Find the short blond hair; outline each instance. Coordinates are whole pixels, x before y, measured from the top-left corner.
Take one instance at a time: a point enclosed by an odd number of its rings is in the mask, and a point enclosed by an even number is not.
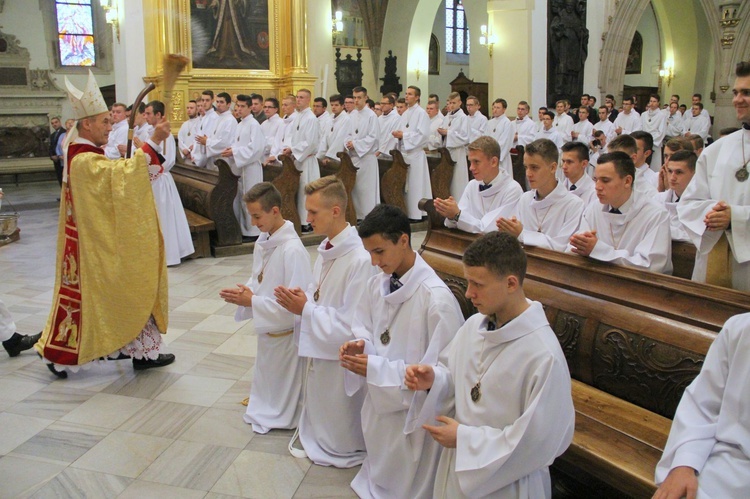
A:
[[[447,96],[447,100],[452,100],[456,98],[462,99],[460,93],[456,92],[452,92]]]
[[[344,184],[340,179],[333,175],[328,176],[322,177],[309,183],[305,187],[305,194],[309,196],[319,191],[321,196],[327,203],[330,207],[339,206],[344,213],[347,207],[348,198]]]

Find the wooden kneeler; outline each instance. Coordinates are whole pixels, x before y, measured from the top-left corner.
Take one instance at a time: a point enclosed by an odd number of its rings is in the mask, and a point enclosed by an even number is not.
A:
[[[402,154],[399,150],[394,149],[390,151],[393,161],[392,165],[382,177],[381,182],[381,196],[385,204],[396,206],[407,213],[405,198],[404,197],[409,165],[406,163]]]
[[[282,163],[282,173],[271,182],[279,190],[282,200],[281,211],[283,218],[292,222],[297,233],[301,235],[301,223],[297,207],[297,197],[301,176],[301,172],[295,167],[293,158],[289,155],[280,155],[279,158]]]
[[[454,172],[455,164],[447,148],[442,147],[437,150],[441,155],[440,163],[435,167],[430,178],[433,198],[447,199],[450,195],[450,188]]]
[[[350,156],[346,151],[337,152],[337,155],[340,160],[340,166],[335,176],[341,180],[345,187],[348,199],[346,213],[346,219],[349,224],[354,227],[357,222],[356,211],[352,197],[352,192],[356,182],[357,168],[354,166]]]

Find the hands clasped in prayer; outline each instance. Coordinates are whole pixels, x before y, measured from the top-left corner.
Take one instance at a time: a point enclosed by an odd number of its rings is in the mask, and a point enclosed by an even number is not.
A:
[[[274,295],[278,304],[288,311],[296,315],[301,315],[303,311],[304,307],[307,302],[307,297],[304,291],[300,287],[293,288],[289,288],[282,286],[278,286],[274,291]]]
[[[458,204],[453,196],[450,196],[446,199],[435,198],[434,203],[435,208],[438,213],[442,216],[448,219],[454,219],[460,210]]]
[[[505,218],[501,217],[497,219],[496,224],[498,231],[502,232],[506,232],[518,238],[523,230],[523,224],[514,216],[509,218]]]
[[[573,246],[572,251],[577,254],[584,256],[589,256],[598,242],[597,233],[596,229],[591,231],[587,231],[575,234],[570,239],[570,244]]]
[[[712,231],[718,231],[727,230],[731,221],[731,208],[725,201],[721,201],[714,205],[710,212],[706,214],[704,220],[707,230]]]
[[[365,377],[367,376],[367,372],[368,356],[364,352],[364,340],[345,342],[340,348],[339,355],[341,366],[355,374]]]
[[[237,284],[237,288],[228,288],[220,290],[219,296],[228,303],[235,304],[239,306],[250,307],[252,304],[253,293],[251,289],[245,285],[241,284]]]

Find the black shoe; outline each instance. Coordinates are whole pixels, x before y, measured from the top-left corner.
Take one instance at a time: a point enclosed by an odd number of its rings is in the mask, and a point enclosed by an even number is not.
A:
[[[68,375],[66,371],[60,371],[56,370],[54,364],[52,364],[46,363],[47,368],[57,377],[61,379],[67,379]]]
[[[303,225],[301,228],[301,232],[304,233],[308,233],[313,232],[313,228],[309,224],[307,225]]]
[[[413,224],[420,223],[422,222],[422,219],[409,219],[409,222]]]
[[[175,358],[174,354],[159,354],[158,358],[153,360],[149,359],[133,359],[133,366],[134,370],[143,370],[160,367],[166,366],[174,362]]]
[[[2,342],[3,346],[10,357],[14,357],[18,355],[23,351],[30,349],[38,342],[42,334],[41,332],[35,335],[22,335],[18,333],[14,333],[10,339]]]
[[[242,236],[242,242],[245,243],[255,242],[258,238],[258,236]]]

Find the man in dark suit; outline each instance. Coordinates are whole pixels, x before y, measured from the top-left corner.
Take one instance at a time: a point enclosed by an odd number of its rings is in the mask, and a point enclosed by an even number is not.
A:
[[[60,117],[53,117],[50,122],[53,129],[53,131],[50,135],[49,156],[53,163],[58,182],[62,186],[63,158],[58,156],[56,151],[59,138],[65,133],[65,129],[61,125]]]

